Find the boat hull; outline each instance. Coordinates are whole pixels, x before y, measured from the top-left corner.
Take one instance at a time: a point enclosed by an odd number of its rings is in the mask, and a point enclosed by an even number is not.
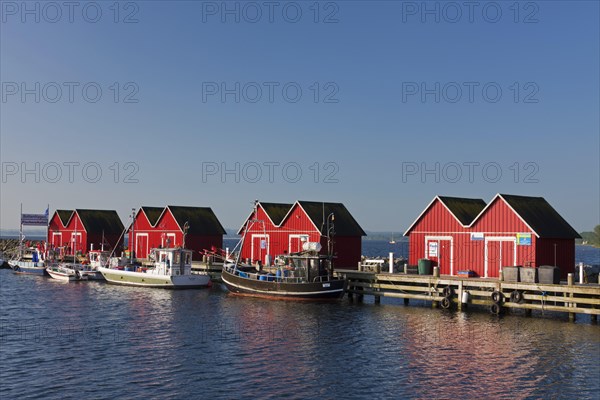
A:
[[[104,268],[98,268],[108,283],[132,286],[150,287],[157,288],[178,289],[197,288],[208,287],[210,284],[210,276],[198,274],[188,275],[171,276],[165,275],[155,275],[147,273]]]
[[[43,262],[36,262],[38,263],[31,262],[15,261],[17,262],[9,261],[9,264],[15,273],[20,274],[36,275],[41,276],[47,275],[46,267],[43,264]]]
[[[287,283],[276,281],[264,281],[246,278],[235,275],[224,269],[222,273],[222,280],[230,292],[241,295],[274,299],[308,301],[331,300],[336,300],[343,296],[345,288],[345,281],[341,279],[336,279],[322,282],[302,283]]]
[[[71,282],[78,281],[87,280],[87,276],[83,274],[72,273],[61,271],[56,270],[48,267],[47,272],[51,278],[61,281],[66,282]]]

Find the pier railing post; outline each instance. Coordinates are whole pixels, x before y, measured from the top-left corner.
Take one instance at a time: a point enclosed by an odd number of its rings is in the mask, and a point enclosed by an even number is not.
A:
[[[574,274],[570,272],[567,276],[567,284],[569,287],[573,287],[574,279]],[[569,315],[569,321],[574,322],[576,318],[576,314],[570,312]],[[574,296],[573,292],[570,292],[569,295],[570,298],[573,298]],[[574,303],[569,303],[569,308],[570,308],[574,307]]]
[[[390,274],[394,273],[394,254],[395,253],[391,252],[389,254],[389,272]]]

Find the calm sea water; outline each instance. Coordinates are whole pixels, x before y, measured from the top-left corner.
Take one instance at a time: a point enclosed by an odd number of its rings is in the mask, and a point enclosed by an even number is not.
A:
[[[350,302],[345,298],[338,303],[314,304],[292,303],[235,297],[219,285],[203,290],[173,291],[114,286],[97,282],[63,284],[47,278],[15,275],[10,270],[0,270],[0,398],[86,398],[103,399],[126,398],[292,398],[370,398],[568,398],[597,399],[600,392],[600,327],[583,316],[573,325],[563,317],[539,316],[532,318],[514,315],[497,318],[482,310],[463,313],[432,310],[425,302],[408,307],[393,299],[384,299],[376,306],[368,296],[362,304]]]

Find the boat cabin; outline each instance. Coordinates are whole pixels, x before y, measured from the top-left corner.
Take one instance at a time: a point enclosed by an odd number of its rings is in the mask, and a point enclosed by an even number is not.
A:
[[[192,257],[192,250],[180,248],[168,248],[164,249],[160,249],[152,249],[152,258],[154,261],[154,266],[148,269],[146,272],[161,275],[175,276],[180,275],[191,275]]]
[[[90,265],[92,268],[103,267],[107,266],[109,264],[110,252],[102,250],[91,250],[88,254]]]

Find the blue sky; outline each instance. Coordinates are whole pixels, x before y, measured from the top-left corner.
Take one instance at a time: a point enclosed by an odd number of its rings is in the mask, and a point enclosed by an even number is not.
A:
[[[152,1],[118,2],[76,2],[72,10],[58,2],[1,2],[0,75],[2,86],[0,121],[2,172],[0,229],[17,228],[20,203],[26,212],[42,212],[47,208],[115,208],[125,221],[133,206],[169,204],[211,206],[225,227],[238,227],[251,209],[252,201],[293,202],[298,199],[343,202],[366,230],[403,231],[436,194],[490,199],[497,193],[543,196],[578,230],[589,230],[600,222],[599,3],[595,1],[477,2],[470,11],[465,2],[346,1],[246,2]]]

